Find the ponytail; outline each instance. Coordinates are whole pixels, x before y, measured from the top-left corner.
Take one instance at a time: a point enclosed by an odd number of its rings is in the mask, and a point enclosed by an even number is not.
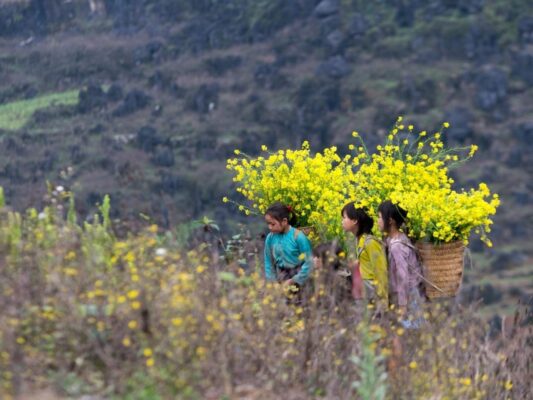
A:
[[[287,219],[288,223],[291,225],[296,225],[297,220],[297,216],[293,208],[289,205],[285,205],[280,202],[275,202],[269,206],[265,213],[265,214],[270,216],[276,220],[281,222],[283,219]]]

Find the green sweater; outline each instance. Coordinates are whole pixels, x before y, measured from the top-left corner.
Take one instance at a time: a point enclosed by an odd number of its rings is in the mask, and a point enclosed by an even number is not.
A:
[[[303,232],[299,232],[295,238],[295,228],[291,227],[286,233],[269,233],[265,241],[264,258],[265,272],[266,280],[273,281],[277,280],[276,269],[287,269],[296,268],[301,265],[300,271],[292,278],[294,282],[300,285],[304,284],[312,270],[312,255],[311,244],[309,240]],[[273,264],[275,262],[275,269]]]

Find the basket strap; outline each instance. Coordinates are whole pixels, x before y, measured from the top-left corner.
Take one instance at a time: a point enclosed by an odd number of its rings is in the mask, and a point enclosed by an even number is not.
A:
[[[410,269],[420,278],[428,284],[437,290],[444,294],[445,294],[445,291],[440,288],[417,271],[411,264],[407,264]],[[402,244],[410,248],[414,251],[416,255],[418,260],[421,260],[421,256],[417,248],[411,244],[399,241],[395,241],[390,244],[391,248],[393,246],[392,245],[397,243]]]
[[[445,293],[444,290],[443,290],[430,281],[417,271],[413,269],[412,269],[414,273],[428,284],[442,293]],[[407,265],[411,268],[412,268],[410,264]]]

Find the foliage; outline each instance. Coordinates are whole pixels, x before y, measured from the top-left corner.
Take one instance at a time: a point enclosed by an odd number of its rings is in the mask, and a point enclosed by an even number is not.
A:
[[[28,121],[35,111],[52,106],[67,105],[75,105],[78,101],[78,90],[70,90],[70,91],[59,93],[53,93],[36,97],[31,99],[15,101],[7,104],[0,105],[0,129],[13,130],[17,130],[23,127]]]
[[[236,190],[252,203],[250,207],[239,205],[239,209],[248,215],[252,213],[264,213],[271,202],[278,201],[293,207],[300,226],[311,225],[318,229],[320,237],[329,239],[342,236],[340,221],[340,210],[351,198],[358,207],[366,207],[375,219],[380,202],[390,199],[408,212],[407,232],[414,240],[427,240],[438,243],[461,240],[467,243],[473,229],[487,245],[492,246],[487,236],[495,213],[500,202],[497,194],[490,196],[490,190],[484,182],[476,189],[456,191],[452,188],[453,180],[449,176],[449,169],[471,159],[478,146],[446,148],[441,138],[444,130],[450,124],[444,123],[439,132],[429,136],[425,130],[415,135],[413,125],[405,126],[400,117],[388,136],[384,145],[377,145],[375,153],[371,154],[358,133],[354,132],[356,143],[349,146],[354,156],[348,155],[341,159],[334,146],[312,156],[306,141],[300,150],[281,150],[266,157],[252,158],[236,150],[238,157],[228,160],[227,168],[235,173],[234,181],[239,185]]]
[[[387,375],[385,371],[384,362],[385,356],[376,354],[378,341],[381,337],[382,331],[379,326],[362,323],[358,328],[358,333],[361,340],[362,353],[362,357],[353,356],[352,361],[357,365],[360,372],[360,379],[352,384],[353,385],[361,399],[368,400],[385,400],[387,391]]]
[[[342,158],[338,155],[336,147],[331,147],[313,155],[310,150],[309,143],[304,141],[301,150],[281,150],[275,153],[268,153],[267,157],[260,156],[256,158],[252,158],[236,149],[236,157],[227,161],[227,168],[235,174],[234,181],[239,185],[236,190],[250,202],[251,206],[239,205],[239,209],[247,214],[256,213],[263,214],[271,203],[278,201],[291,206],[295,212],[298,226],[314,226],[321,237],[331,238],[340,236],[342,232],[340,222],[340,211],[348,196],[352,171],[349,160],[350,156]],[[267,151],[266,145],[262,148]]]
[[[458,192],[452,188],[453,179],[449,177],[449,169],[466,161],[472,157],[477,149],[476,145],[459,148],[447,148],[442,141],[443,130],[450,125],[445,122],[439,132],[429,136],[425,130],[415,135],[413,125],[405,126],[400,117],[388,136],[384,146],[378,145],[374,154],[369,154],[364,142],[357,133],[353,133],[358,143],[349,147],[357,153],[353,160],[360,168],[353,176],[356,196],[354,200],[358,206],[368,207],[374,217],[377,216],[377,210],[380,203],[385,200],[390,200],[407,211],[408,217],[407,227],[409,235],[416,240],[427,240],[438,243],[461,240],[467,243],[473,229],[487,245],[492,246],[486,235],[490,230],[492,219],[500,202],[497,194],[490,196],[490,191],[486,183],[480,183],[478,189],[462,190]]]
[[[289,304],[281,286],[266,284],[257,267],[248,270],[215,261],[207,245],[183,251],[153,224],[120,240],[104,227],[105,215],[81,226],[64,219],[62,206],[70,201],[69,193],[56,189],[47,207],[40,211],[31,209],[22,215],[2,208],[0,215],[0,376],[0,397],[10,399],[23,387],[59,385],[73,398],[88,394],[115,395],[119,398],[220,398],[236,398],[246,389],[259,398],[319,398],[349,398],[355,395],[352,382],[362,382],[359,391],[373,381],[385,386],[391,398],[481,398],[490,394],[493,399],[518,398],[531,392],[531,381],[526,369],[527,354],[519,350],[530,339],[525,326],[523,335],[507,342],[488,342],[484,339],[485,325],[469,312],[450,316],[433,306],[427,318],[432,324],[410,334],[397,327],[395,313],[389,313],[379,320],[370,321],[350,302],[344,303],[335,298],[329,285],[327,269],[316,270],[304,307]],[[390,340],[398,336],[404,350],[400,358],[393,359]],[[383,365],[397,362],[384,381]],[[369,367],[372,360],[382,365]]]

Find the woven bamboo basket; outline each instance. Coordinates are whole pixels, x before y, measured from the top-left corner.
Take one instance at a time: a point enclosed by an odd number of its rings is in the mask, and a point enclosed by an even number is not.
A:
[[[464,268],[464,255],[465,247],[462,241],[458,241],[438,245],[425,242],[417,242],[416,246],[419,251],[421,257],[424,265],[424,276],[427,280],[425,283],[426,289],[426,293],[429,298],[453,297],[457,295],[462,281]]]

